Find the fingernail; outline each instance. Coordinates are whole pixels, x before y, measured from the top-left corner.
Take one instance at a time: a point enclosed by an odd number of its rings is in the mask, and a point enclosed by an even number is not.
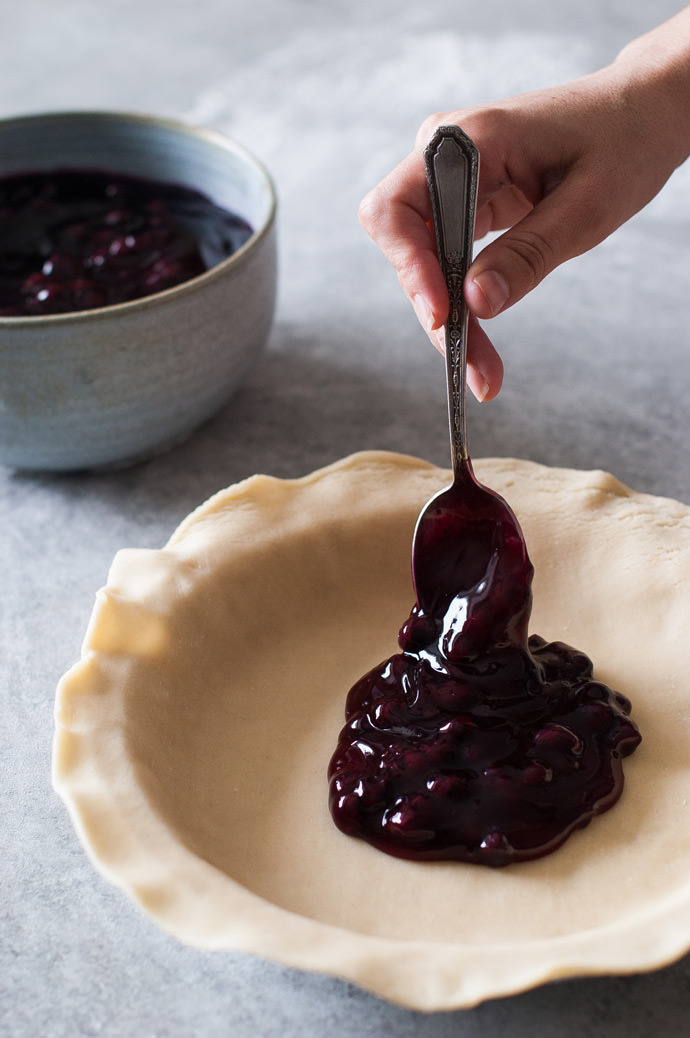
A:
[[[492,316],[498,315],[508,300],[509,296],[509,286],[501,274],[491,270],[485,270],[473,278],[473,282],[483,297],[489,309]]]
[[[467,372],[467,384],[477,401],[481,403],[485,401],[489,395],[490,389],[489,385],[475,369],[468,367]]]
[[[412,302],[416,315],[422,326],[427,333],[431,333],[436,327],[436,321],[432,310],[426,298],[419,293],[413,297]]]
[[[445,329],[444,327],[436,329],[428,333],[431,341],[434,346],[442,355],[445,354]]]

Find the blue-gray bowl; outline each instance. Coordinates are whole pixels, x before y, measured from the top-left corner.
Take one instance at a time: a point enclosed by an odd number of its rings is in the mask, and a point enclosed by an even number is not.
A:
[[[226,402],[261,355],[273,321],[276,293],[275,191],[271,178],[259,161],[243,147],[219,133],[153,117],[118,113],[73,112],[30,116],[0,121],[0,174],[63,168],[100,169],[185,185],[206,194],[212,201],[246,219],[254,232],[234,254],[202,274],[172,288],[130,302],[72,313],[25,317],[0,317],[0,465],[35,470],[71,470],[129,463],[163,450],[184,438]]]

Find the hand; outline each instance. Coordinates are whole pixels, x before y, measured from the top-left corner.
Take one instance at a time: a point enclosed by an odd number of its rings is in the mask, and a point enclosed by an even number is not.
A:
[[[395,267],[401,284],[431,340],[441,350],[449,300],[435,249],[422,149],[438,125],[456,123],[475,141],[481,155],[476,237],[508,228],[473,260],[465,284],[465,296],[471,313],[468,337],[468,384],[479,400],[490,400],[500,389],[503,371],[502,360],[476,318],[489,319],[520,300],[559,264],[594,247],[651,200],[690,151],[690,7],[669,22],[626,47],[613,64],[596,73],[557,88],[535,92],[498,103],[432,116],[420,127],[414,151],[361,202],[360,221]]]

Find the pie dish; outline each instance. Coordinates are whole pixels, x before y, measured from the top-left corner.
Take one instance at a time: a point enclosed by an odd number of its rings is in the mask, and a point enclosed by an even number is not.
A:
[[[416,516],[431,494],[449,482],[449,474],[417,458],[364,451],[295,481],[258,476],[218,493],[184,520],[163,549],[119,551],[94,607],[79,660],[62,679],[57,690],[53,781],[95,866],[168,932],[197,948],[241,950],[295,967],[338,975],[392,1002],[426,1011],[466,1007],[562,977],[649,970],[671,962],[690,949],[690,755],[687,731],[690,701],[685,642],[690,624],[690,508],[678,502],[633,492],[605,473],[556,469],[521,460],[491,459],[475,462],[477,477],[507,498],[521,522],[535,570],[532,632],[574,644],[594,659],[596,676],[629,696],[644,742],[625,764],[626,785],[620,802],[547,858],[494,870],[460,863],[415,863],[389,857],[337,831],[328,812],[326,768],[342,723],[345,694],[357,678],[396,649],[396,634],[412,603],[409,550]]]

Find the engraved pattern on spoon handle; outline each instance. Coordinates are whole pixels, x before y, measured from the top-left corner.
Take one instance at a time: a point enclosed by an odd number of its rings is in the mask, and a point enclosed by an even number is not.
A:
[[[451,456],[454,474],[458,476],[462,465],[469,457],[466,433],[465,396],[468,311],[463,290],[465,276],[471,261],[476,211],[479,167],[479,152],[471,140],[458,126],[442,126],[435,131],[424,153],[426,172],[438,255],[448,290],[450,306],[446,330],[446,372],[450,430]]]

